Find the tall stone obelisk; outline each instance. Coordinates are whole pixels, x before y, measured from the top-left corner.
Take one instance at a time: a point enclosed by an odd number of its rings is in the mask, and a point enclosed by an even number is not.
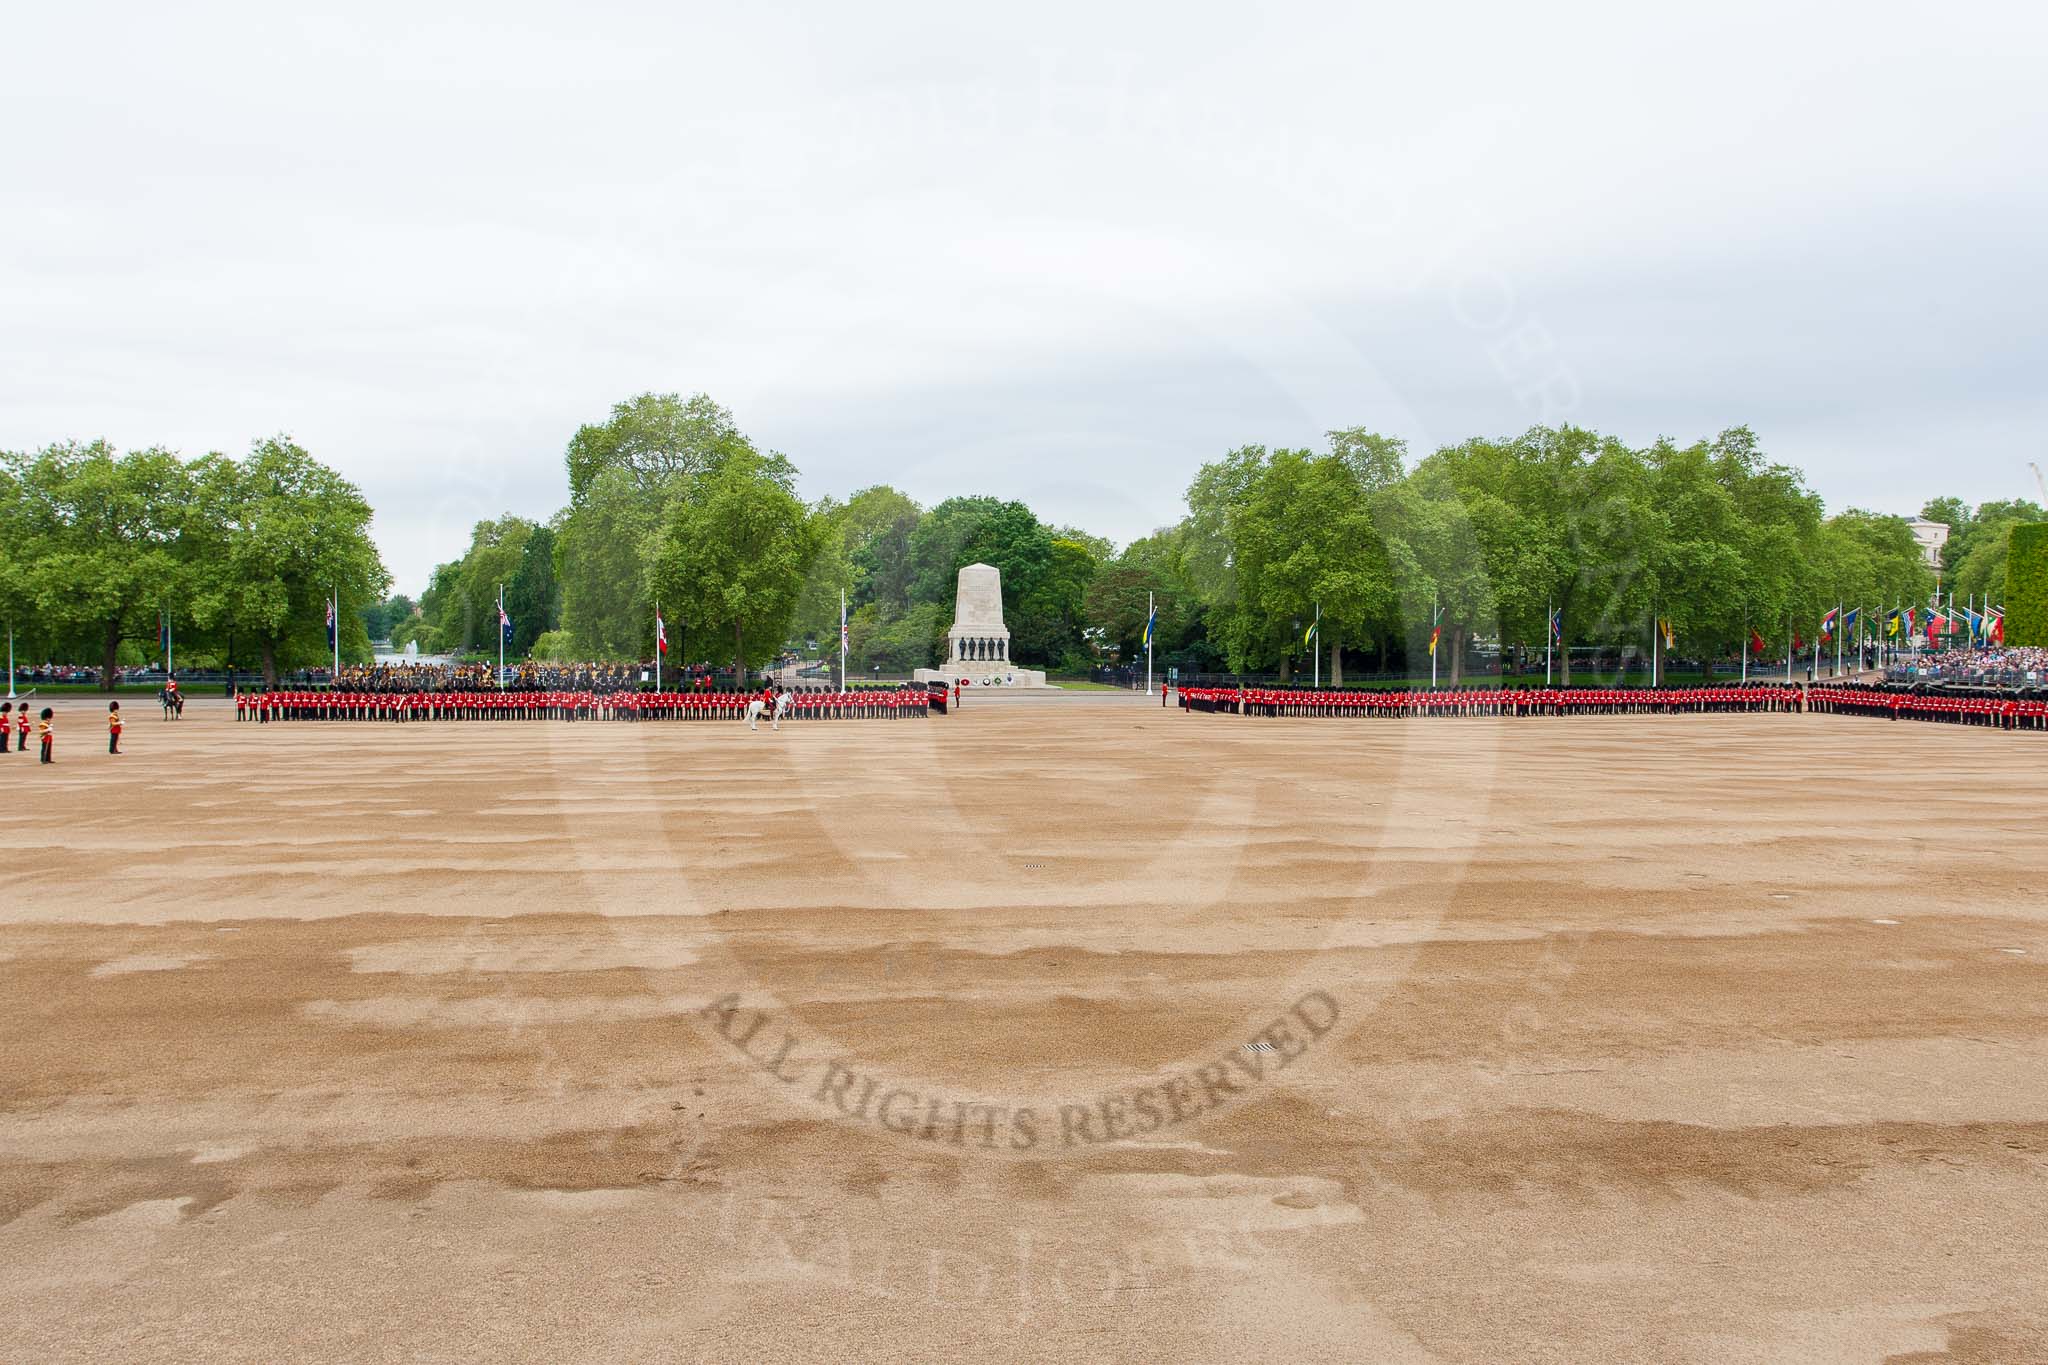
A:
[[[915,675],[918,681],[939,681],[989,687],[1046,687],[1045,675],[1042,671],[1017,668],[1010,659],[1010,633],[1004,623],[999,569],[978,562],[961,568],[957,577],[955,621],[948,633],[948,660],[941,669],[918,669]]]

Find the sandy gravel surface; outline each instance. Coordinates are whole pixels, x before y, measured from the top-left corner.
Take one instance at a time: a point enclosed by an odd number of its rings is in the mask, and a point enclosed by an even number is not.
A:
[[[250,726],[200,707],[173,725],[139,713],[116,760],[87,704],[67,705],[58,765],[4,755],[7,856],[0,916],[0,1336],[7,1359],[1138,1359],[2000,1362],[2048,1359],[2048,751],[2039,738],[1818,717],[1595,718],[1537,721],[1252,721],[1115,706],[973,707],[949,720],[792,725],[775,735],[734,725]]]

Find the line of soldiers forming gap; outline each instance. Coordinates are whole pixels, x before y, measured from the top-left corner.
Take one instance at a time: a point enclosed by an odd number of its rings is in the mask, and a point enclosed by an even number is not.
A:
[[[237,720],[261,723],[292,721],[563,721],[744,720],[750,703],[764,702],[763,719],[774,717],[778,695],[786,698],[781,720],[922,718],[945,705],[936,695],[921,686],[890,690],[865,689],[843,692],[638,692],[501,692],[497,691],[389,693],[314,690],[241,693],[235,699]]]
[[[1522,717],[1576,715],[1812,712],[1983,726],[2002,729],[2048,731],[2048,690],[1946,689],[1854,683],[1812,684],[1765,683],[1659,688],[1554,687],[1456,688],[1398,690],[1325,690],[1201,687],[1178,690],[1183,710],[1237,715],[1400,718],[1422,716],[1493,716]]]

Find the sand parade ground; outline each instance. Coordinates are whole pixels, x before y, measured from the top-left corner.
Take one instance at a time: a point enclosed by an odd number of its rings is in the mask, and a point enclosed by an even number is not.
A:
[[[2048,1359],[2048,747],[2036,736],[1845,718],[1773,715],[1426,721],[1244,720],[1115,703],[976,706],[932,721],[809,723],[751,735],[742,724],[238,725],[216,701],[167,724],[141,706],[115,759],[78,701],[51,769],[9,752],[0,923],[0,1337],[11,1360],[727,1360],[2018,1361]]]

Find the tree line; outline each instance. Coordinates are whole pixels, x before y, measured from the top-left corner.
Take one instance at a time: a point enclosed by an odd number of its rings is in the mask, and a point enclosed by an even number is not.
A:
[[[1507,439],[1476,438],[1411,461],[1403,442],[1360,428],[1329,432],[1324,450],[1242,446],[1196,471],[1182,520],[1121,548],[1082,529],[1045,523],[1021,502],[963,495],[927,508],[886,484],[805,505],[787,457],[758,449],[710,397],[641,394],[575,434],[566,453],[570,503],[545,525],[508,518],[479,524],[466,555],[436,571],[417,630],[441,649],[485,648],[494,640],[496,583],[507,582],[519,643],[557,657],[650,657],[657,598],[678,656],[757,666],[788,645],[834,654],[841,592],[847,595],[852,666],[897,674],[941,660],[958,568],[979,560],[999,567],[1017,662],[1067,673],[1141,657],[1149,604],[1156,604],[1156,661],[1193,671],[1292,672],[1322,649],[1327,675],[1340,680],[1347,662],[1385,670],[1422,667],[1432,636],[1453,679],[1475,638],[1539,653],[1554,612],[1563,645],[1647,646],[1654,628],[1709,665],[1763,639],[1775,653],[1838,603],[1875,610],[1927,600],[1932,576],[1904,519],[1852,509],[1829,515],[1797,470],[1768,459],[1746,427],[1684,445],[1664,439],[1641,449],[1581,428],[1538,428]],[[2032,503],[1992,503],[1974,511],[1944,498],[1927,511],[1955,528],[1948,551],[1958,588],[2002,592],[2003,527],[2043,515]]]
[[[283,436],[259,442],[241,459],[68,443],[0,460],[0,577],[28,655],[114,662],[148,654],[162,611],[172,614],[184,657],[256,662],[268,676],[327,658],[323,602],[339,588],[343,660],[366,660],[373,638],[448,654],[495,654],[500,586],[513,630],[509,655],[582,660],[651,658],[657,601],[667,625],[671,659],[758,667],[789,646],[835,655],[841,595],[848,601],[852,666],[898,674],[941,660],[958,568],[979,560],[999,567],[1016,662],[1061,673],[1141,659],[1149,602],[1156,604],[1156,662],[1194,672],[1295,672],[1321,650],[1323,671],[1426,669],[1430,640],[1449,678],[1460,678],[1472,641],[1539,656],[1554,615],[1563,644],[1647,648],[1653,628],[1711,666],[1762,638],[1774,654],[1838,603],[1875,610],[1927,600],[1933,581],[1904,519],[1852,509],[1829,515],[1797,470],[1768,459],[1745,427],[1684,445],[1663,439],[1643,449],[1573,426],[1465,441],[1413,460],[1402,442],[1359,427],[1329,432],[1324,449],[1239,447],[1195,471],[1181,520],[1120,548],[1079,528],[1046,523],[1022,502],[961,495],[927,508],[886,484],[806,503],[788,457],[758,447],[708,395],[645,394],[572,436],[565,454],[568,503],[545,522],[507,515],[477,523],[462,555],[437,567],[417,602],[395,595],[369,534],[371,510],[354,487]],[[1925,514],[1950,525],[1948,587],[2001,599],[2009,526],[2043,519],[2033,503],[1935,500]]]
[[[162,447],[119,453],[103,441],[58,443],[32,454],[0,453],[0,594],[20,659],[97,663],[103,687],[112,688],[117,668],[158,657],[165,629],[183,657],[257,668],[273,682],[281,671],[329,657],[325,604],[338,592],[343,603],[370,603],[387,593],[391,580],[368,533],[373,511],[355,486],[281,435],[258,442],[239,460],[216,452],[189,462]],[[344,658],[369,656],[369,631],[361,616],[344,610],[337,624]]]
[[[757,669],[791,645],[836,655],[841,593],[846,593],[852,656],[860,668],[902,672],[937,661],[951,616],[957,570],[978,560],[1000,567],[1015,658],[1057,669],[1088,670],[1105,656],[1089,616],[1089,592],[1113,554],[1109,541],[1072,528],[1045,524],[1024,504],[985,497],[955,497],[928,509],[887,485],[806,504],[796,493],[797,469],[784,454],[757,448],[722,407],[705,395],[644,394],[616,405],[606,420],[579,428],[566,449],[569,503],[544,523],[511,516],[479,522],[463,555],[436,568],[413,619],[394,626],[393,641],[445,652],[490,651],[496,645],[498,585],[503,584],[515,651],[556,659],[647,659],[653,655],[656,605],[665,621],[671,658]]]

